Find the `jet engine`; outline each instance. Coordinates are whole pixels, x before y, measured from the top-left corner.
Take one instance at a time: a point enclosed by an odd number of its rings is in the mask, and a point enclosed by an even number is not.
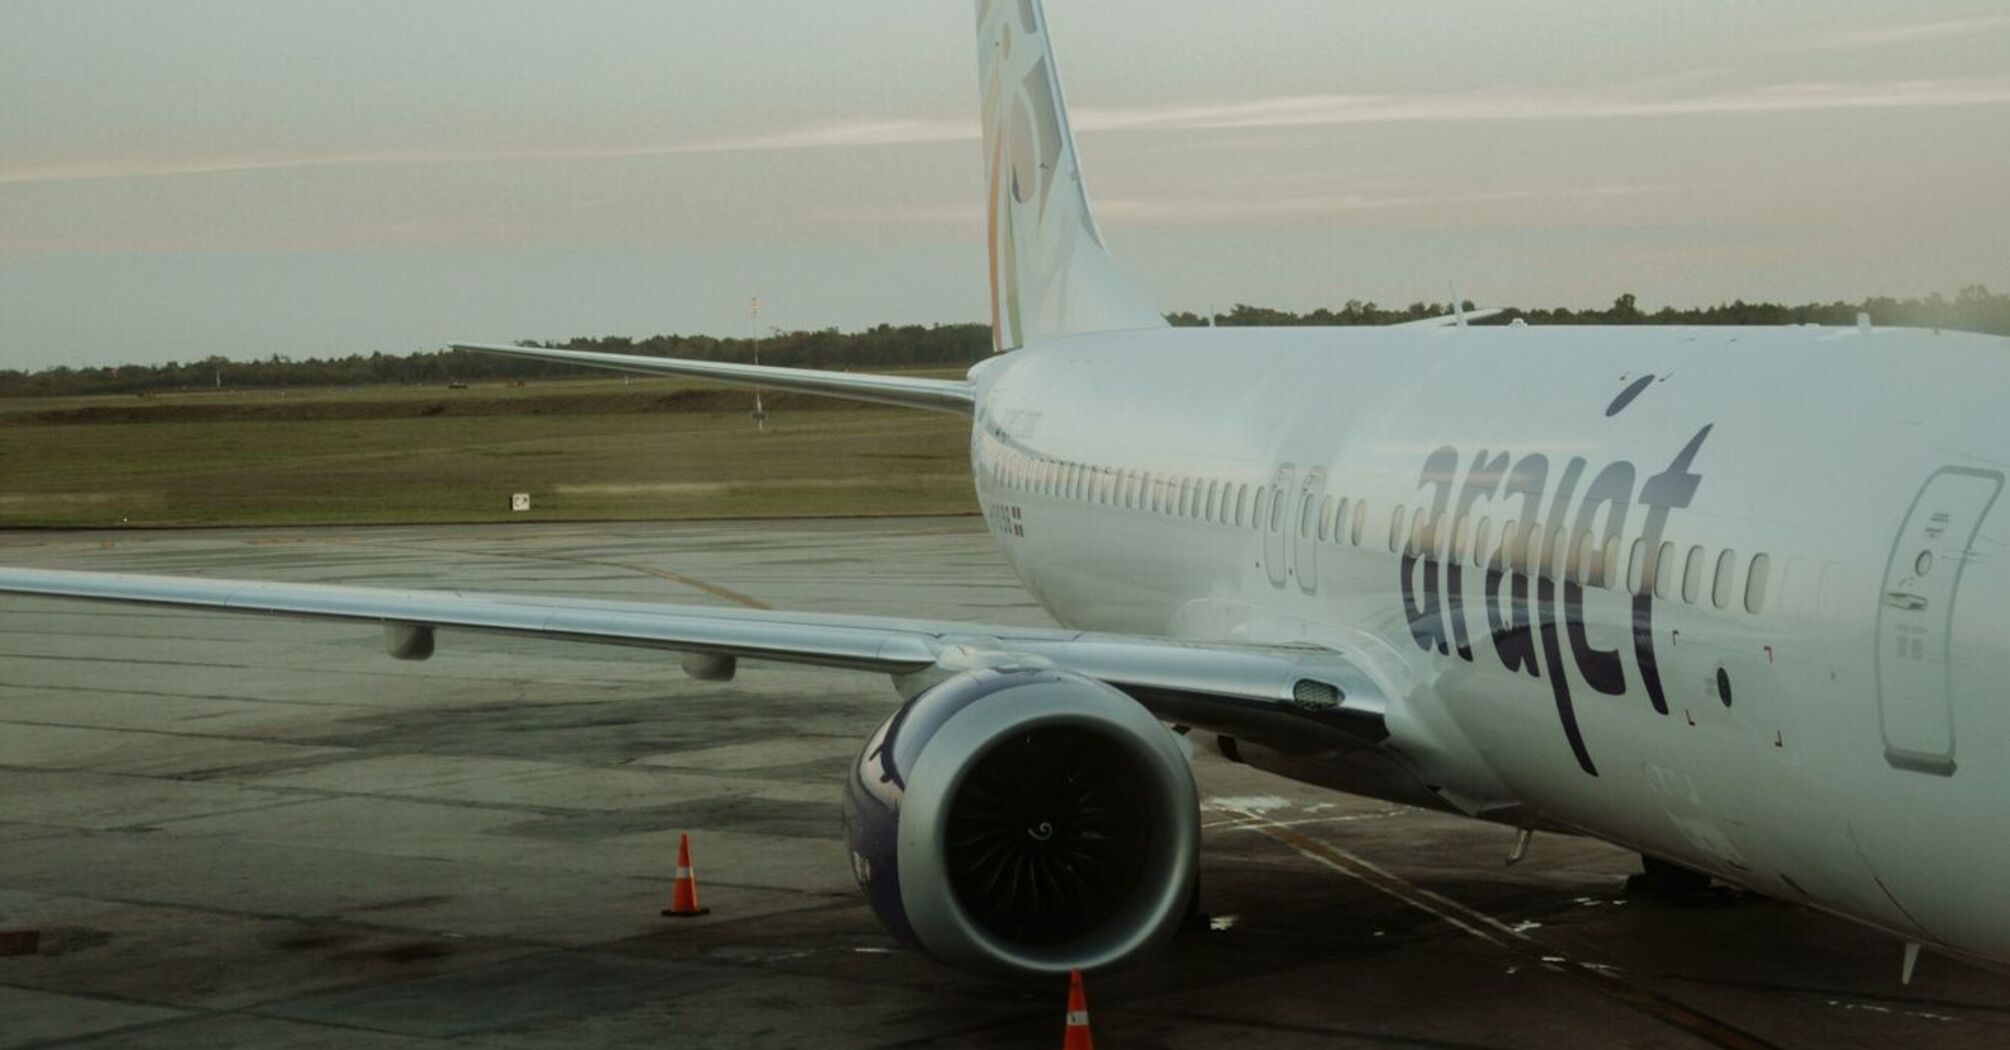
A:
[[[1080,675],[1054,669],[983,669],[960,672],[913,698],[874,732],[849,776],[844,811],[855,874],[882,922],[899,938],[952,966],[986,974],[1037,975],[1118,965],[1164,943],[1186,916],[1196,876],[1199,832],[1196,790],[1184,751],[1169,729],[1121,691]]]

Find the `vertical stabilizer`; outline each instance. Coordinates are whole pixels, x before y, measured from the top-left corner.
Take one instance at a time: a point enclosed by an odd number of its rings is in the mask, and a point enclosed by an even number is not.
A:
[[[994,350],[1009,350],[1050,337],[1085,332],[1163,326],[1162,316],[1119,274],[1089,207],[1040,0],[977,0],[988,214]]]

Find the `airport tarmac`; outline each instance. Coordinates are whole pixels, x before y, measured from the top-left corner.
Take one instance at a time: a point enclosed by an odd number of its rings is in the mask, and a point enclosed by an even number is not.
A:
[[[838,819],[841,776],[866,735],[895,705],[883,678],[750,665],[730,684],[687,681],[670,654],[448,634],[430,663],[394,663],[373,628],[0,597],[0,931],[40,931],[39,952],[0,958],[0,1047],[512,1048],[1054,1046],[1061,1040],[1065,987],[1002,985],[957,974],[901,948],[879,927],[853,886]],[[1202,755],[1204,904],[1215,928],[1184,935],[1163,960],[1089,982],[1090,1012],[1102,1047],[2002,1046],[2010,1043],[2010,979],[1929,954],[1911,987],[1899,985],[1900,944],[1841,921],[1751,897],[1682,908],[1622,896],[1634,857],[1595,842],[1540,835],[1522,864],[1505,867],[1509,830],[1302,787]],[[0,563],[23,566],[522,592],[1045,623],[973,519],[110,533],[0,533]],[[665,920],[680,832],[692,834],[705,918]]]

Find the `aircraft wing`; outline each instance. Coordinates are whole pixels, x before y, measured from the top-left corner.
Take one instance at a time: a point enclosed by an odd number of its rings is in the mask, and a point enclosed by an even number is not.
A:
[[[732,661],[743,658],[884,673],[906,686],[923,686],[957,671],[979,667],[1052,666],[1106,682],[1127,693],[1164,720],[1257,742],[1275,740],[1292,750],[1373,746],[1387,737],[1385,693],[1358,664],[1332,649],[1210,645],[1161,638],[925,620],[565,598],[0,568],[0,592],[310,619],[381,624],[391,655],[413,660],[431,656],[436,628],[650,648],[714,658],[710,676],[730,677]]]
[[[1463,319],[1456,313],[1433,316],[1395,324],[1388,327],[1397,328],[1440,328],[1457,326],[1463,323],[1469,323],[1492,318],[1506,312],[1504,308],[1486,308],[1465,311]]]
[[[803,369],[637,355],[492,344],[453,344],[453,349],[638,373],[698,378],[724,384],[806,393],[970,415],[974,404],[973,387],[968,381]]]

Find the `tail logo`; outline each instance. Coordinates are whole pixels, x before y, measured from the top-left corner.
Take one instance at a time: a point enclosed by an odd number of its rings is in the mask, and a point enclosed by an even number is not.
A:
[[[978,0],[978,20],[994,351],[1011,350],[1041,338],[1090,331],[1156,326],[1163,320],[1115,271],[1095,223],[1083,187],[1043,15],[1038,0]]]

